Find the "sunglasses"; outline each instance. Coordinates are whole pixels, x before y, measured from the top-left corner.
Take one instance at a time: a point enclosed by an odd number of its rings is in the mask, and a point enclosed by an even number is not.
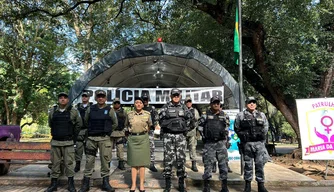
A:
[[[246,103],[248,104],[252,104],[250,103],[256,104],[256,101],[250,101],[248,102]]]

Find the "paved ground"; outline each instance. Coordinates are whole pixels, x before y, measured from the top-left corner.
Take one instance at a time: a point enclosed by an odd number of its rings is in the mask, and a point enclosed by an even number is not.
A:
[[[298,173],[280,166],[273,163],[267,163],[265,167],[266,185],[270,192],[277,192],[286,191],[297,192],[307,192],[311,191],[322,192],[326,192],[333,191],[334,181],[322,181],[320,182]],[[0,176],[0,192],[13,192],[44,191],[50,183],[50,179],[47,175],[48,169],[46,164],[30,164],[14,171],[4,176]],[[163,152],[161,147],[158,147],[155,154],[157,163],[158,173],[154,173],[146,169],[146,177],[145,187],[147,192],[162,192],[165,185],[162,175],[162,160]],[[126,166],[128,170],[122,171],[117,168],[118,163],[114,150],[113,155],[113,160],[111,166],[111,170],[110,181],[111,185],[117,189],[116,191],[123,192],[128,191],[131,183],[131,176],[130,167]],[[198,154],[198,166],[199,172],[195,173],[190,170],[191,163],[188,158],[186,166],[186,170],[188,174],[188,178],[186,180],[188,191],[193,192],[197,192],[202,191],[202,184],[203,186],[202,175],[204,170],[201,158],[201,152],[199,149]],[[243,178],[240,174],[240,162],[236,161],[231,161],[230,166],[233,172],[228,174],[228,185],[231,192],[243,191]],[[91,181],[91,186],[93,186],[90,191],[102,191],[98,188],[102,184],[99,170],[100,166],[99,159],[97,159],[95,166],[96,166]],[[212,178],[211,187],[212,191],[219,191],[220,187],[220,182],[218,178],[218,173],[214,173]],[[75,176],[75,183],[77,188],[79,190],[83,176],[82,170],[84,166],[82,161],[82,169]],[[60,188],[57,190],[61,192],[66,191],[67,178],[63,176],[60,179]],[[173,183],[173,191],[177,191],[177,179],[175,176],[172,181]],[[253,191],[257,191],[256,181],[252,181]],[[282,150],[290,151],[294,149],[294,147]]]
[[[275,187],[267,187],[268,191],[273,192],[310,192],[314,191],[319,192],[333,192],[333,188],[329,187],[293,187],[289,188]],[[19,186],[14,186],[9,185],[5,186],[1,186],[0,191],[3,192],[43,192],[47,188],[43,187],[39,187]],[[239,192],[243,190],[242,186],[230,186],[229,189],[230,192]],[[202,192],[202,190],[197,188],[187,188],[188,192]],[[162,189],[146,189],[146,192],[161,192],[164,190]],[[98,192],[102,191],[99,188],[93,187],[90,190],[90,192]],[[57,192],[67,192],[66,187],[60,187],[62,188],[58,188]],[[116,189],[116,192],[127,192],[130,190],[126,189]],[[251,191],[254,192],[258,190],[255,188]],[[178,190],[173,190],[170,192],[175,192]],[[139,190],[136,190],[136,192],[139,192]],[[213,189],[212,192],[216,192]],[[77,187],[78,191],[79,187]]]

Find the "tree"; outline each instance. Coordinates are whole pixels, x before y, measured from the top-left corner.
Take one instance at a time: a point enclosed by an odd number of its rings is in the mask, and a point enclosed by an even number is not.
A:
[[[309,0],[280,1],[270,0],[243,0],[243,59],[245,80],[267,100],[280,110],[299,138],[299,132],[295,99],[301,98],[324,97],[332,96],[333,79],[334,75],[333,68],[334,59],[333,52],[333,32],[334,28],[333,19],[334,3],[330,0],[323,0],[317,1]],[[80,20],[81,24],[93,17],[96,35],[106,33],[107,38],[102,38],[89,48],[90,53],[106,53],[122,45],[153,41],[157,36],[163,36],[166,42],[191,46],[196,48],[220,62],[236,79],[237,75],[237,66],[233,64],[232,60],[235,1],[229,0],[196,0],[182,1],[178,0],[140,1],[111,1],[77,1],[66,4],[62,1],[46,1],[46,3],[29,5],[21,2],[15,5],[21,9],[5,10],[2,18],[9,17],[17,17],[24,18],[34,16],[57,18],[66,17],[66,23],[70,23],[71,14],[81,13]],[[114,18],[119,15],[114,23],[101,23],[101,18]],[[116,40],[105,44],[101,43],[111,38]],[[74,47],[80,51],[85,49],[79,49],[76,43]],[[98,36],[88,38],[94,41]],[[116,26],[121,26],[125,28],[117,29]],[[109,7],[105,2],[112,3]],[[100,47],[92,50],[91,47]],[[115,29],[115,33],[109,31]],[[81,46],[86,47],[84,42]],[[109,27],[108,33],[106,27]]]
[[[63,56],[66,45],[65,40],[62,36],[52,24],[54,21],[48,19],[44,20],[40,19],[34,21],[31,19],[23,19],[21,20],[1,20],[0,43],[0,62],[1,66],[0,75],[0,86],[2,117],[3,123],[19,125],[22,118],[26,115],[31,115],[35,121],[38,119],[39,114],[47,112],[48,106],[53,99],[53,91],[67,90],[75,77],[71,74],[64,60]]]

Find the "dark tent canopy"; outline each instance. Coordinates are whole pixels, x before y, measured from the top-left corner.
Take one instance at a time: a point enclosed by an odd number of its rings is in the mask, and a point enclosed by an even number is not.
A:
[[[206,55],[194,48],[190,47],[175,45],[164,43],[153,43],[125,47],[106,56],[94,65],[78,79],[72,87],[69,94],[70,102],[79,97],[82,92],[85,88],[90,86],[107,87],[147,88],[154,88],[158,87],[162,88],[183,87],[205,87],[224,86],[224,106],[230,109],[239,108],[239,85],[222,65]]]

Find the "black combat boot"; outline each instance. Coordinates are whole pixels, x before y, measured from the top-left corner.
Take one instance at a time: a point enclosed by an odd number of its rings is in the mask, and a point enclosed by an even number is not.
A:
[[[229,192],[227,185],[227,179],[223,180],[222,181],[222,188],[220,192]]]
[[[166,177],[165,180],[166,186],[163,192],[170,192],[171,188],[171,178],[170,177]]]
[[[228,173],[232,173],[233,172],[230,167],[228,161],[226,164],[228,169]]]
[[[192,171],[197,172],[198,172],[198,169],[196,165],[196,161],[192,161],[192,169],[191,167]]]
[[[155,166],[154,163],[155,162],[151,162],[149,169],[153,172],[157,172],[158,171]]]
[[[179,191],[182,192],[187,192],[186,189],[184,177],[179,177],[178,183],[179,185]]]
[[[109,192],[113,192],[116,190],[110,185],[109,180],[109,176],[105,176],[107,177],[103,177],[102,191],[103,190]]]
[[[76,161],[76,165],[74,170],[76,173],[80,171],[80,165],[81,161]]]
[[[203,192],[210,192],[210,180],[206,180],[208,179],[204,180],[204,183]]]
[[[58,182],[57,178],[52,178],[51,180],[51,184],[47,189],[45,192],[50,192],[57,191],[57,187],[58,183],[56,182]]]
[[[88,177],[84,177],[83,180],[81,190],[80,188],[79,192],[88,192],[90,188],[90,178]]]
[[[67,188],[69,192],[76,192],[75,186],[74,183],[74,178],[72,177],[68,177],[68,188]]]
[[[266,188],[265,187],[263,182],[258,182],[258,192],[268,192]]]
[[[245,181],[245,187],[243,192],[251,192],[251,181]]]
[[[118,166],[119,169],[121,170],[125,170],[124,161],[122,160],[120,160]]]
[[[215,173],[217,172],[217,166],[216,161],[214,164],[213,162],[212,172]]]

